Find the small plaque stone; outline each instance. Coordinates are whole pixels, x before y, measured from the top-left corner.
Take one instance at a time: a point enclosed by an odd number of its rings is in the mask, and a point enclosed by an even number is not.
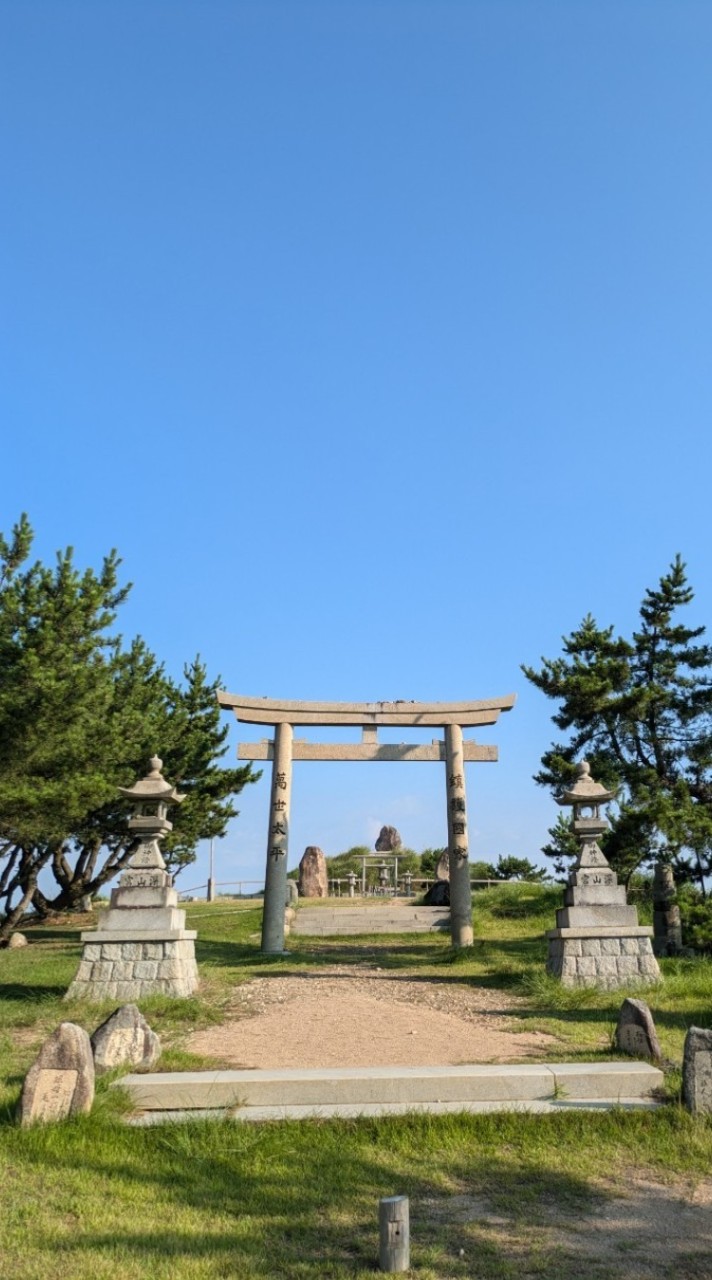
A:
[[[92,1035],[91,1040],[96,1073],[101,1074],[117,1067],[130,1066],[137,1072],[147,1072],[158,1060],[161,1051],[160,1038],[152,1031],[136,1004],[127,1004],[114,1012]]]
[[[620,1011],[615,1037],[615,1044],[620,1051],[636,1057],[644,1057],[659,1060],[663,1057],[651,1012],[647,1004],[641,1000],[629,998],[624,1001]]]
[[[45,1042],[25,1078],[20,1102],[19,1119],[24,1127],[40,1122],[57,1121],[77,1113],[90,1111],[93,1102],[95,1074],[90,1041],[86,1032],[74,1023],[64,1022]]]
[[[692,1112],[712,1112],[712,1030],[693,1027],[688,1031],[685,1041],[683,1063],[683,1103]]]

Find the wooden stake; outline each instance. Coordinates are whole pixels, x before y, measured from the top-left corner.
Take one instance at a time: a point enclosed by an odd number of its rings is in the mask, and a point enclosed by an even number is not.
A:
[[[409,1208],[408,1196],[394,1196],[381,1199],[379,1203],[379,1266],[382,1271],[394,1273],[407,1271],[410,1267]]]

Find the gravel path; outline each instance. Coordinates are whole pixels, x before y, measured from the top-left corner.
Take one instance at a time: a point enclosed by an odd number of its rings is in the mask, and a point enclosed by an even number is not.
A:
[[[393,976],[393,970],[335,965],[310,973],[298,973],[254,979],[238,988],[226,1023],[194,1033],[185,1047],[238,1068],[417,1065],[450,1065],[481,1062],[535,1059],[557,1040],[540,1032],[511,1031],[509,1015],[518,1002],[501,992],[456,981]]]

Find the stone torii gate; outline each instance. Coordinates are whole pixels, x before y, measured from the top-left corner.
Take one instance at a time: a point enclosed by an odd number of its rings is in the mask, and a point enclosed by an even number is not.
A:
[[[261,951],[270,955],[284,952],[284,913],[286,892],[292,760],[357,761],[443,761],[446,766],[446,785],[451,911],[451,938],[453,946],[470,946],[473,942],[468,852],[465,762],[497,762],[498,747],[463,739],[463,727],[495,724],[501,712],[511,710],[516,695],[481,701],[447,703],[391,702],[357,703],[282,701],[265,698],[249,698],[220,691],[217,695],[220,706],[233,712],[239,722],[274,726],[274,738],[238,746],[239,760],[272,760],[272,774]],[[294,725],[357,726],[362,729],[362,742],[350,744],[315,743],[293,738]],[[395,726],[414,728],[437,727],[444,729],[444,739],[433,739],[432,745],[386,744],[378,742],[378,728]]]

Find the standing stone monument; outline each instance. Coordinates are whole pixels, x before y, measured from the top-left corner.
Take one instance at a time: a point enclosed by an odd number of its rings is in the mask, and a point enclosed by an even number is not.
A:
[[[158,1061],[161,1051],[160,1038],[150,1027],[136,1005],[128,1004],[118,1009],[96,1029],[91,1038],[96,1075],[100,1075],[117,1067],[131,1066],[135,1072],[148,1072]]]
[[[91,1111],[95,1088],[95,1073],[90,1039],[84,1029],[70,1022],[63,1022],[45,1042],[28,1072],[23,1085],[19,1109],[20,1124],[25,1127],[35,1123],[57,1121],[78,1113],[85,1113]]]
[[[657,862],[655,866],[653,885],[653,926],[654,930],[653,949],[656,956],[675,956],[682,952],[682,930],[680,910],[676,902],[676,894],[673,870],[669,864]]]
[[[309,898],[326,898],[328,894],[328,873],[325,855],[318,846],[307,846],[299,865],[298,891],[300,897]]]
[[[572,806],[574,813],[573,829],[580,842],[580,851],[567,883],[563,908],[556,912],[556,928],[548,933],[548,972],[561,979],[563,985],[615,989],[635,983],[650,983],[660,979],[660,971],[651,946],[652,929],[639,925],[635,907],[627,905],[625,887],[620,885],[596,840],[609,826],[599,807],[615,797],[591,778],[589,764],[584,760],[577,767],[577,781],[558,803]]]
[[[712,1113],[712,1030],[691,1027],[687,1033],[684,1046],[682,1091],[684,1104],[691,1112]]]
[[[83,955],[77,974],[67,993],[67,999],[82,998],[98,1001],[109,999],[135,1000],[150,995],[188,996],[195,990],[198,980],[194,949],[195,931],[185,930],[185,912],[177,906],[178,899],[158,844],[173,827],[166,817],[167,807],[182,803],[184,798],[161,776],[162,760],[152,757],[149,774],[131,788],[120,788],[121,792],[131,803],[135,812],[128,825],[136,837],[136,845],[117,888],[112,891],[109,910],[102,916],[97,932],[82,932]]]
[[[622,1004],[615,1033],[615,1047],[620,1051],[636,1057],[645,1057],[660,1061],[662,1057],[662,1052],[649,1006],[642,1000],[627,998]]]
[[[402,845],[402,840],[398,831],[394,826],[388,825],[384,825],[381,829],[378,837],[375,842],[375,850],[378,852],[396,852]]]

